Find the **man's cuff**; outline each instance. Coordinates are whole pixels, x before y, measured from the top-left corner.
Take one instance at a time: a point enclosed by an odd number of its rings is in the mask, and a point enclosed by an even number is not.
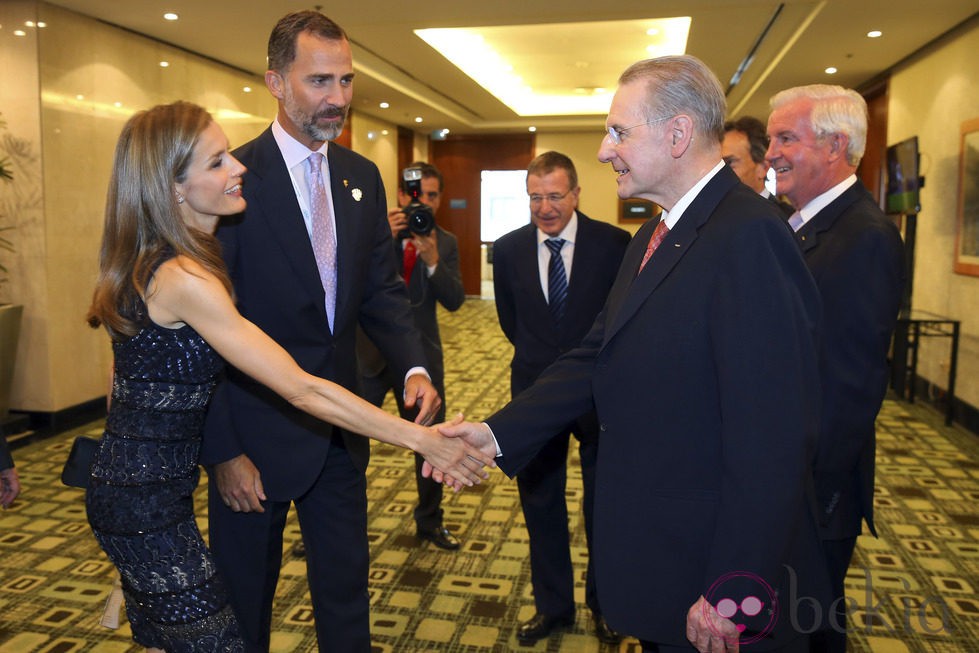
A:
[[[417,366],[409,369],[404,378],[404,385],[406,385],[409,378],[417,374],[421,374],[425,376],[428,381],[431,382],[431,377],[425,368],[421,366]]]
[[[492,438],[493,438],[494,444],[496,451],[496,458],[500,458],[503,454],[495,435],[492,430],[488,423],[484,422],[482,424],[486,426],[490,433]]]

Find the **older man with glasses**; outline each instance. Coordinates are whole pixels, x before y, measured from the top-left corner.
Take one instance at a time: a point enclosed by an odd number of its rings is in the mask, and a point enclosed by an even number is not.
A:
[[[726,101],[718,78],[694,56],[672,56],[638,62],[622,73],[607,120],[609,131],[599,147],[599,158],[615,171],[619,198],[642,197],[663,206],[663,217],[642,227],[627,249],[605,306],[580,345],[559,358],[526,390],[482,424],[465,423],[441,429],[446,435],[463,437],[496,460],[503,472],[520,477],[569,417],[595,407],[600,427],[594,514],[594,566],[602,609],[611,627],[640,639],[644,652],[735,652],[756,643],[758,650],[807,651],[813,619],[824,616],[830,594],[813,509],[812,456],[818,431],[819,385],[816,345],[821,314],[818,290],[777,208],[741,183],[720,157]]]

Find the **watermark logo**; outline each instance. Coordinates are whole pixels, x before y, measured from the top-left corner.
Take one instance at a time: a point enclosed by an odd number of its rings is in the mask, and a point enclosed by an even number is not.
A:
[[[750,572],[740,571],[727,573],[714,582],[705,595],[704,617],[712,632],[723,639],[729,639],[717,622],[718,616],[732,622],[738,630],[740,646],[750,645],[770,636],[776,625],[780,611],[784,612],[792,631],[801,635],[808,635],[822,631],[848,632],[859,630],[869,634],[875,630],[881,630],[892,636],[917,632],[928,634],[952,632],[949,609],[944,600],[938,596],[922,597],[911,595],[912,587],[905,578],[895,577],[883,589],[883,595],[890,593],[896,598],[890,610],[885,610],[885,600],[874,591],[872,573],[864,568],[863,606],[858,600],[859,592],[837,597],[828,605],[799,591],[800,583],[795,570],[790,565],[783,565],[786,572],[787,590],[780,605],[778,594],[763,578]],[[885,616],[891,611],[893,619]],[[848,628],[849,620],[855,624]]]
[[[708,613],[711,606],[718,614],[734,623],[740,635],[739,641],[740,645],[749,645],[769,636],[777,622],[779,611],[778,595],[762,577],[749,572],[738,571],[725,574],[712,584],[705,596],[705,618],[712,631],[721,638],[725,635],[715,629],[713,616]]]

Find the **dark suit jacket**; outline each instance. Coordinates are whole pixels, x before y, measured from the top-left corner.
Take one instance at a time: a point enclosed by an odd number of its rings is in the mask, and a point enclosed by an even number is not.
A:
[[[904,246],[896,226],[881,212],[872,198],[859,181],[807,222],[796,234],[823,301],[823,332],[820,353],[822,396],[821,425],[816,468],[816,479],[820,510],[821,535],[827,540],[859,536],[863,517],[876,535],[873,520],[875,444],[875,420],[886,392],[889,373],[887,357],[905,282]]]
[[[501,328],[514,347],[514,356],[511,362],[511,385],[515,395],[533,383],[543,370],[561,355],[577,346],[585,336],[605,302],[631,236],[628,232],[606,223],[593,220],[578,211],[578,226],[564,318],[556,330],[541,286],[538,264],[537,227],[530,223],[499,238],[493,245],[493,257],[495,301]]]
[[[792,215],[795,211],[794,207],[790,204],[780,199],[774,195],[769,195],[768,198],[782,213],[786,219]]]
[[[606,305],[580,347],[559,358],[531,387],[488,421],[502,448],[501,469],[514,475],[565,422],[594,403],[601,423],[595,505],[594,550],[599,599],[611,627],[641,639],[684,646],[686,613],[702,594],[716,603],[711,587],[727,575],[740,571],[760,576],[784,598],[794,592],[827,604],[829,593],[811,502],[811,465],[817,429],[818,379],[815,344],[820,311],[818,293],[793,238],[774,206],[745,185],[725,166],[696,197],[637,278],[637,269],[655,224],[646,224],[631,242]],[[783,642],[791,627],[784,608],[768,644]],[[737,578],[723,589],[742,596],[758,584]]]
[[[446,310],[456,311],[465,301],[465,291],[462,284],[457,239],[453,234],[436,225],[439,262],[430,278],[425,270],[425,262],[419,257],[407,286],[415,326],[421,335],[429,373],[435,386],[444,399],[444,362],[437,315],[437,304],[441,303]],[[360,332],[357,339],[357,351],[361,374],[370,377],[380,374],[386,368],[386,361],[373,343]],[[396,259],[400,262],[403,258],[402,241],[392,239]],[[445,403],[439,413],[444,415]]]
[[[384,191],[376,166],[364,157],[330,142],[327,155],[329,165],[338,243],[338,288],[334,330],[330,332],[324,306],[324,295],[312,249],[289,173],[269,128],[257,138],[235,151],[235,156],[248,168],[242,188],[248,205],[245,213],[223,221],[217,232],[241,313],[286,349],[303,369],[357,391],[355,332],[358,321],[394,367],[404,374],[413,365],[427,365],[412,319],[404,286],[394,259]],[[322,469],[335,428],[293,408],[287,401],[233,369],[215,393],[207,418],[201,457],[205,465],[225,461],[245,452],[261,472],[265,490],[271,500],[282,501],[297,497],[312,485]],[[369,451],[367,439],[343,432],[342,438],[356,465],[366,468]]]

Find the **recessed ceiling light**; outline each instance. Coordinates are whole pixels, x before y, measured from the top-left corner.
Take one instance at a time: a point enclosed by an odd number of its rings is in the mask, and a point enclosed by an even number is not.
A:
[[[35,23],[32,21],[29,20],[24,23],[26,27],[30,27],[31,28],[35,27]]]
[[[530,126],[529,128],[528,126],[528,131],[533,133],[537,131],[537,127],[535,126]]]
[[[122,102],[118,101],[117,101],[113,103],[116,108],[120,108],[123,106]]]
[[[837,73],[838,69],[835,67],[830,66],[832,67],[827,67],[824,72],[831,75]]]
[[[82,94],[77,94],[75,97],[76,100],[82,100],[84,99],[84,95]]]
[[[163,16],[165,20],[171,21],[175,21],[179,19],[179,18],[178,14],[172,12],[168,12],[163,15]]]
[[[388,102],[381,102],[380,101],[379,106],[381,109],[386,109],[390,106]]]
[[[385,129],[381,131],[382,135],[387,136],[389,133],[390,132],[386,129]]]
[[[167,61],[160,61],[159,64],[160,67],[165,68],[169,67],[170,65],[171,64]]]
[[[422,123],[423,122],[423,118],[419,116],[414,118],[414,122],[418,123]]]
[[[252,88],[250,86],[246,86],[244,87],[243,88],[243,92],[248,93],[252,92]]]
[[[26,36],[26,32],[23,30],[17,29],[12,33],[16,36],[21,37]]]
[[[878,38],[882,36],[882,32],[879,30],[872,30],[867,33],[867,37],[872,38]]]

